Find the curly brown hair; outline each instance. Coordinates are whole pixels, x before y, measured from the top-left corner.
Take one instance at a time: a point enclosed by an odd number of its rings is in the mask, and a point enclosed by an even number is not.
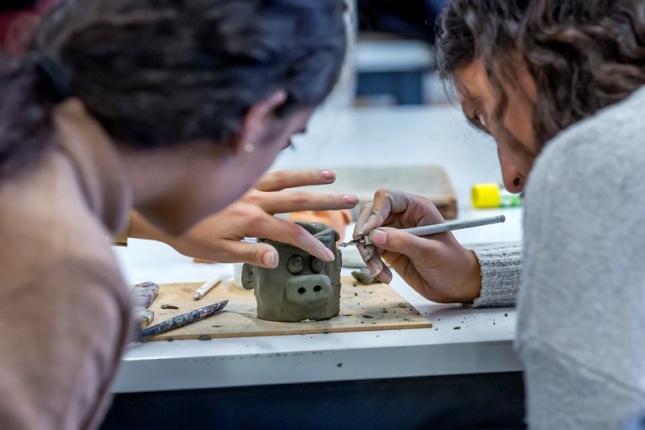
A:
[[[488,77],[498,97],[498,104],[493,115],[498,121],[503,116],[507,102],[502,86],[502,81],[519,88],[515,74],[518,58],[524,61],[536,84],[537,100],[533,107],[534,138],[539,148],[565,128],[627,97],[645,83],[645,2],[632,0],[451,0],[441,16],[437,42],[440,76],[452,80],[458,70],[478,59],[484,60]]]

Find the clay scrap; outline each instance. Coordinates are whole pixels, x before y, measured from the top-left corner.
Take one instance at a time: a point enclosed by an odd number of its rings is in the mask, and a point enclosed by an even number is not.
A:
[[[375,278],[367,268],[362,268],[356,271],[352,271],[351,274],[354,279],[361,284],[366,285],[376,284],[382,282]]]

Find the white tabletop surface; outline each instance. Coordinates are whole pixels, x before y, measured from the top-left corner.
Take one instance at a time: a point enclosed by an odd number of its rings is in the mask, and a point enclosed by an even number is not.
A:
[[[136,343],[130,345],[113,388],[113,392],[132,392],[386,378],[513,371],[522,369],[512,347],[515,328],[515,311],[510,308],[477,309],[459,305],[441,305],[426,301],[396,276],[391,285],[433,324],[433,328],[310,335],[274,336]],[[521,209],[489,210],[472,210],[469,206],[469,188],[475,182],[499,182],[500,175],[493,143],[467,126],[460,113],[452,108],[407,107],[397,108],[323,110],[314,117],[306,136],[296,139],[296,150],[284,153],[273,168],[329,168],[355,165],[357,161],[369,165],[439,164],[446,169],[460,201],[460,219],[472,218],[504,213],[507,219],[506,223],[454,232],[462,244],[473,245],[521,240]],[[167,245],[146,240],[130,240],[128,248],[114,248],[127,280],[132,283],[150,280],[158,283],[206,281],[223,265],[201,264],[179,254]]]

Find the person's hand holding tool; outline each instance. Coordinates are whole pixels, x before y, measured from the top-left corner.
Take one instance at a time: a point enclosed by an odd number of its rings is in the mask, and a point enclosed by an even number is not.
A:
[[[480,266],[473,252],[462,247],[451,232],[441,233],[426,237],[416,237],[399,229],[445,222],[443,218],[431,200],[423,196],[413,195],[403,192],[382,189],[375,192],[374,201],[363,206],[357,219],[353,237],[357,239],[368,235],[374,244],[366,246],[359,245],[359,250],[371,273],[376,276],[383,282],[390,283],[392,275],[384,260],[414,289],[429,300],[443,303],[470,302],[479,295],[481,288]]]

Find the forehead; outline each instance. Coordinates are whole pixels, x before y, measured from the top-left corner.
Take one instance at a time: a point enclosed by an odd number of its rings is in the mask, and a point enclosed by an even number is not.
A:
[[[505,70],[495,74],[495,78],[499,84],[497,90],[489,79],[489,72],[483,60],[478,59],[458,69],[455,73],[454,81],[456,90],[462,104],[479,102],[484,107],[493,108],[497,99],[502,95],[511,98],[515,98],[523,104],[534,104],[537,100],[537,89],[535,81],[531,75],[525,62],[520,59],[505,66]]]
[[[464,66],[463,66],[456,71],[454,81],[456,90],[461,104],[482,104],[486,101],[491,98],[493,94],[493,90],[487,76],[486,68],[481,60],[476,60]]]

